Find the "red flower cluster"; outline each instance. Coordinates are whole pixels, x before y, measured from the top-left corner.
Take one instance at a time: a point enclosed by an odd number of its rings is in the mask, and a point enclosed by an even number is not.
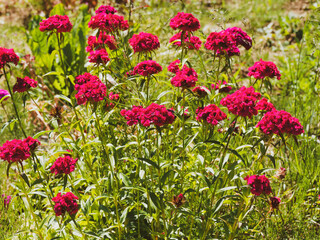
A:
[[[21,161],[28,159],[31,155],[31,154],[40,143],[39,141],[32,138],[33,137],[29,137],[27,138],[22,140],[18,139],[14,139],[10,141],[6,141],[0,148],[0,158],[10,163],[12,162],[16,162]]]
[[[269,111],[275,110],[275,109],[274,105],[265,98],[263,98],[257,103],[256,108],[257,110],[261,110],[267,112],[271,112]]]
[[[53,165],[50,167],[51,173],[55,173],[55,175],[62,174],[69,174],[74,171],[77,160],[78,161],[77,157],[76,159],[74,159],[69,155],[64,155],[66,156],[57,158]]]
[[[255,62],[253,66],[248,68],[249,71],[248,76],[252,76],[256,79],[263,79],[267,77],[271,78],[275,77],[279,80],[281,79],[281,75],[276,65],[272,62],[268,61],[263,61],[261,58],[260,61],[256,62]]]
[[[259,92],[255,92],[255,90],[252,86],[248,88],[244,86],[232,94],[226,96],[226,97],[221,100],[220,104],[227,107],[229,112],[239,116],[252,118],[251,117],[258,114],[258,110],[256,109],[256,105],[258,101],[261,97],[261,95]]]
[[[87,40],[88,46],[86,47],[86,51],[89,52],[96,50],[98,50],[104,48],[105,44],[110,50],[114,50],[117,49],[117,44],[115,40],[114,36],[109,35],[105,34],[107,33],[101,32],[98,37],[98,38],[95,36],[89,36],[88,41]]]
[[[281,202],[280,198],[274,197],[270,197],[270,204],[272,209],[278,209]]]
[[[98,49],[100,50],[91,51],[89,57],[88,56],[89,62],[98,64],[107,64],[110,60],[109,56],[106,50],[104,49]]]
[[[52,198],[52,201],[55,202],[54,210],[57,217],[58,216],[63,215],[67,212],[71,215],[75,215],[78,211],[80,207],[79,206],[76,201],[79,198],[70,192],[65,193],[67,194],[61,195],[61,193],[58,193],[57,196]]]
[[[183,89],[188,88],[194,87],[195,86],[197,81],[198,81],[198,76],[194,69],[190,68],[189,68],[185,65],[184,65],[181,70],[177,71],[175,76],[171,79],[171,84],[176,87],[182,87]]]
[[[85,104],[87,101],[94,102],[98,102],[103,100],[106,95],[106,89],[107,91],[106,85],[101,82],[99,78],[88,73],[83,74],[85,75],[81,75],[76,78],[76,82],[75,89],[79,91],[78,92],[75,96],[79,105]]]
[[[160,47],[160,43],[157,36],[150,33],[141,32],[138,34],[134,34],[132,38],[130,40],[129,38],[129,43],[132,47],[135,53],[138,52],[147,52],[155,50],[159,48]]]
[[[256,127],[259,127],[261,131],[265,134],[275,134],[279,135],[285,133],[295,135],[299,135],[303,133],[304,133],[303,127],[302,126],[297,118],[291,116],[291,114],[285,111],[281,110],[279,111],[275,109],[271,111],[266,113],[263,118],[259,121]]]
[[[153,74],[156,74],[162,71],[162,67],[155,61],[151,60],[146,60],[148,61],[144,61],[137,64],[137,66],[135,66],[133,70],[134,74],[138,74],[142,76],[149,76]]]
[[[101,13],[110,14],[108,13],[114,14],[118,12],[114,7],[106,5],[102,5],[94,12],[97,14]]]
[[[16,54],[13,49],[8,49],[0,47],[0,68],[2,68],[7,64],[11,62],[12,63],[16,65],[17,65],[19,61],[19,57]]]
[[[252,40],[249,35],[240,28],[234,27],[230,28],[228,28],[224,31],[226,32],[233,36],[234,41],[235,41],[237,46],[241,45],[242,46],[247,50],[249,50],[252,46]]]
[[[175,204],[175,207],[179,208],[180,207],[186,202],[186,199],[182,193],[178,194],[180,195],[174,196],[173,197],[171,202],[174,206]]]
[[[219,90],[219,93],[229,93],[232,89],[232,87],[231,86],[227,86],[228,83],[225,81],[222,82],[222,84],[221,84],[221,81],[217,82],[216,84],[212,84],[211,87],[211,88],[215,90]],[[221,85],[224,84],[222,85],[226,85],[225,86],[220,88]]]
[[[195,31],[199,29],[200,29],[200,23],[198,19],[196,18],[191,14],[190,13],[178,12],[178,13],[175,17],[171,19],[170,23],[170,27],[174,29],[174,30],[179,29],[182,31]]]
[[[144,109],[142,106],[133,106],[132,110],[121,110],[121,115],[125,117],[129,126],[136,124],[141,123],[143,126],[148,127],[152,124],[153,124],[159,127],[167,124],[171,124],[174,121],[175,117],[171,110],[166,109],[164,105],[159,105],[155,103],[153,103]]]
[[[88,26],[93,29],[97,29],[97,28],[101,31],[110,32],[114,32],[120,30],[127,30],[129,27],[128,21],[123,19],[125,17],[110,13],[108,14],[103,13],[99,13],[98,15],[92,16],[90,22],[89,20]]]
[[[182,40],[184,42],[184,46],[187,46],[189,50],[193,50],[194,49],[199,50],[201,46],[202,42],[201,41],[198,37],[194,36],[189,36],[190,33],[185,32],[184,36]],[[172,45],[181,46],[181,32],[178,33],[174,35],[174,36],[170,38],[169,43],[175,42]]]
[[[112,92],[110,92],[109,96],[109,100],[114,101],[118,101],[120,97],[118,96],[120,95]],[[115,104],[112,102],[107,102],[106,105],[106,110],[108,111],[114,108]]]
[[[272,192],[269,179],[264,175],[255,175],[251,176],[248,176],[243,179],[246,180],[248,185],[251,187],[251,193],[257,196],[264,194],[268,195],[269,194]]]
[[[208,95],[208,91],[209,92],[211,91],[207,88],[203,86],[196,86],[192,91],[197,97],[202,98]]]
[[[176,73],[180,70],[179,65],[181,63],[180,60],[179,61],[178,59],[170,63],[168,67],[167,68],[169,72],[177,74]]]
[[[37,87],[38,83],[37,81],[26,76],[27,77],[21,78],[17,78],[17,82],[16,83],[13,87],[13,92],[24,92],[28,91],[31,87],[33,88]]]
[[[199,121],[203,120],[214,126],[218,124],[221,121],[227,118],[227,115],[223,112],[220,109],[220,108],[213,104],[211,104],[205,107],[201,107],[197,108],[196,113],[197,115],[196,120]]]
[[[68,16],[66,15],[53,15],[55,16],[50,16],[49,18],[44,20],[41,22],[40,23],[40,28],[39,26],[40,31],[45,32],[43,31],[48,31],[57,30],[55,31],[59,33],[64,32],[70,32],[72,28],[73,25],[71,23]]]

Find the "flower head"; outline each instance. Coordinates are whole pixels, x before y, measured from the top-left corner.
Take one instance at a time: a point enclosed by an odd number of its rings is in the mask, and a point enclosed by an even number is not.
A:
[[[13,87],[13,92],[25,92],[29,90],[30,88],[34,88],[37,87],[38,83],[37,81],[26,76],[27,77],[21,78],[17,78],[17,82],[16,83]]]
[[[280,198],[276,197],[270,197],[270,204],[272,209],[278,209],[281,202]]]
[[[106,50],[104,49],[98,49],[100,50],[91,51],[89,57],[88,56],[89,62],[98,64],[107,64],[110,60],[109,56]]]
[[[10,93],[6,90],[2,89],[0,89],[0,101],[4,101],[8,99],[10,97]]]
[[[36,148],[40,145],[42,144],[36,139],[34,139],[30,136],[27,137],[27,138],[23,140],[28,146],[30,151],[31,152],[35,151]]]
[[[189,36],[190,33],[185,32],[184,36],[182,40],[184,44],[184,46],[187,46],[189,50],[193,50],[194,49],[199,50],[201,46],[202,42],[201,41],[198,37],[194,36]],[[169,43],[174,42],[173,45],[177,46],[181,46],[181,32],[178,33],[174,35],[174,36],[170,38]]]
[[[176,87],[182,87],[183,89],[190,88],[195,86],[197,81],[198,81],[198,76],[194,69],[190,68],[189,68],[185,65],[184,65],[181,70],[179,70],[176,74],[171,80],[171,84]]]
[[[196,86],[192,91],[197,97],[202,98],[208,95],[208,91],[209,92],[211,91],[207,88],[203,86]]]
[[[52,198],[52,200],[55,204],[54,209],[56,216],[64,215],[67,211],[70,215],[75,215],[78,211],[79,210],[79,206],[77,203],[78,197],[73,194],[74,193],[68,192],[62,196],[61,193],[58,193],[57,196]]]
[[[256,106],[256,109],[259,110],[267,112],[269,112],[273,110],[275,110],[275,109],[274,105],[265,98],[263,98],[260,100],[259,101]]]
[[[219,93],[229,93],[232,89],[232,87],[227,85],[228,83],[225,81],[222,82],[220,81],[216,83],[211,85],[211,88],[215,90],[219,90]],[[221,87],[221,85],[226,85],[223,87]]]
[[[10,163],[22,161],[27,159],[31,156],[30,149],[27,142],[23,140],[18,139],[14,139],[10,141],[6,141],[1,147],[0,145],[0,159],[1,159]]]
[[[98,77],[91,74],[87,72],[83,74],[76,77],[75,80],[75,89],[78,90],[80,89],[80,86],[88,82],[93,81],[100,81],[100,79]]]
[[[107,89],[105,84],[104,84],[99,80],[92,80],[83,84],[78,87],[78,92],[75,96],[75,97],[77,100],[78,104],[82,105],[89,101],[90,102],[98,102],[103,100],[106,96],[106,91]]]
[[[135,74],[138,74],[142,76],[149,76],[155,74],[156,74],[162,71],[162,67],[155,61],[151,60],[146,60],[148,61],[144,61],[137,64],[137,66],[135,66],[133,71],[134,71]]]
[[[47,19],[41,21],[43,22],[40,22],[40,28],[39,26],[40,31],[44,32],[45,31],[51,31],[55,30],[59,33],[64,32],[70,32],[72,28],[73,25],[71,23],[68,16],[64,15],[53,15],[55,16],[51,16]]]
[[[269,194],[272,192],[269,179],[264,175],[255,175],[251,176],[248,176],[243,179],[246,180],[248,185],[251,187],[251,193],[257,196],[264,194],[268,195]]]
[[[64,155],[66,156],[57,158],[53,165],[50,167],[51,173],[55,173],[55,175],[62,174],[69,174],[75,170],[75,166],[78,159],[74,159],[69,155]]]
[[[138,34],[134,34],[132,38],[130,40],[129,38],[129,43],[132,47],[135,53],[138,52],[149,52],[157,49],[160,47],[160,43],[157,36],[150,33],[141,32]]]
[[[19,61],[19,58],[17,54],[15,53],[13,49],[8,49],[0,47],[0,69],[4,67],[5,65],[9,63],[13,63],[13,64],[17,65]]]
[[[228,28],[224,31],[231,35],[236,43],[237,46],[241,45],[242,46],[247,50],[249,50],[252,46],[252,40],[249,35],[240,28],[236,27],[231,27],[233,28]]]
[[[95,12],[96,14],[103,13],[107,14],[111,13],[109,14],[114,14],[118,12],[114,7],[107,5],[101,5]]]
[[[235,40],[232,35],[225,31],[221,31],[219,32],[212,32],[208,37],[204,45],[206,49],[211,50],[213,50],[216,54],[218,56],[226,55],[230,57],[236,55],[240,55],[240,51],[237,46],[237,44]]]
[[[279,80],[281,79],[281,75],[276,65],[272,62],[264,61],[261,59],[259,60],[261,61],[255,62],[253,66],[248,68],[249,71],[248,76],[252,76],[256,79],[263,79],[267,77],[271,78],[275,77]]]
[[[100,31],[109,32],[114,32],[120,30],[127,30],[129,27],[128,21],[123,19],[125,17],[110,13],[109,14],[103,13],[99,13],[98,15],[92,16],[90,22],[89,20],[88,26],[93,29],[97,29],[97,27]]]
[[[143,113],[144,112],[144,108],[141,106],[133,106],[131,110],[126,110],[124,109],[120,111],[120,114],[125,117],[125,118],[127,121],[127,125],[131,126],[134,125],[138,124],[140,121],[140,117]]]
[[[105,45],[106,46],[111,50],[113,50],[117,49],[117,44],[115,40],[114,36],[108,35],[106,33],[102,32],[101,31],[98,37],[94,36],[89,36],[87,43],[89,45],[86,47],[86,51],[89,52],[96,50],[103,49]]]
[[[175,118],[174,114],[170,111],[163,105],[159,105],[155,103],[153,103],[144,109],[143,114],[140,115],[140,121],[143,126],[148,127],[152,124],[159,127],[164,125],[171,124],[172,124],[175,119]]]
[[[195,31],[199,29],[200,29],[200,23],[198,19],[196,18],[191,14],[190,13],[178,12],[178,13],[175,17],[171,19],[170,23],[170,27],[174,29],[174,30],[178,29],[182,31]]]
[[[7,209],[8,209],[10,203],[12,198],[10,195],[6,196],[4,195],[6,194],[2,194],[1,197],[3,200],[4,208]]]
[[[204,121],[214,126],[218,124],[221,121],[227,118],[227,115],[223,112],[220,109],[220,108],[213,104],[210,104],[210,105],[203,107],[201,107],[197,108],[196,113],[197,115],[196,120],[199,121],[203,120]]]
[[[179,59],[176,60],[172,62],[171,62],[167,68],[169,72],[177,74],[176,73],[180,70],[179,65],[181,63]]]
[[[182,193],[178,194],[180,195],[174,196],[173,197],[171,203],[177,208],[181,207],[186,201],[186,199]]]

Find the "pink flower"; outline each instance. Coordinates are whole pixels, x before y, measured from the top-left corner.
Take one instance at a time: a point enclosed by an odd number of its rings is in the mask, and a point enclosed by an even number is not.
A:
[[[252,86],[248,88],[244,86],[232,94],[228,95],[220,101],[220,104],[227,107],[229,112],[239,116],[252,118],[251,117],[258,114],[258,110],[256,109],[256,105],[258,101],[261,97],[261,95],[259,92],[255,92],[255,90]]]
[[[218,56],[226,55],[230,57],[236,55],[240,55],[240,51],[237,47],[237,44],[233,37],[233,35],[225,31],[222,31],[218,32],[212,32],[208,37],[204,45],[208,50],[213,50],[217,55]]]
[[[195,86],[197,81],[198,81],[198,76],[194,69],[190,68],[189,68],[185,65],[184,65],[181,70],[179,70],[176,74],[171,80],[171,84],[176,87],[181,87],[184,89],[186,88],[190,88]]]
[[[86,72],[82,75],[77,76],[75,79],[75,89],[79,91],[81,85],[82,85],[88,82],[93,81],[100,81],[100,80],[97,76],[91,75],[92,74]]]
[[[130,40],[129,38],[129,43],[132,47],[135,53],[138,52],[149,52],[157,49],[160,47],[160,43],[157,36],[149,33],[141,32],[138,34],[134,34],[132,38]]]
[[[148,61],[144,61],[137,64],[137,66],[135,66],[133,71],[134,71],[135,74],[138,74],[142,76],[149,76],[155,74],[156,74],[162,71],[162,67],[155,61],[151,60],[146,60]]]
[[[114,36],[107,35],[107,34],[103,32],[102,31],[98,37],[98,38],[95,36],[89,36],[87,43],[89,45],[86,47],[86,51],[89,52],[96,50],[103,49],[105,45],[111,50],[113,50],[117,49],[117,44],[115,40]]]
[[[77,100],[78,104],[82,105],[89,101],[90,102],[98,102],[103,100],[106,96],[106,91],[107,89],[105,84],[104,84],[99,80],[92,80],[94,81],[90,81],[83,84],[78,88],[78,92],[75,96],[75,97]]]
[[[0,159],[2,159],[5,161],[9,162],[9,163],[22,161],[27,159],[31,156],[30,149],[26,141],[18,139],[14,139],[10,141],[6,141],[0,148]]]
[[[248,185],[251,187],[251,193],[257,196],[264,194],[269,195],[272,191],[269,179],[264,175],[255,175],[251,176],[248,176],[243,179],[246,180]]]
[[[58,15],[53,15],[55,16],[51,16],[47,19],[41,21],[43,22],[40,22],[40,31],[44,32],[45,31],[50,31],[55,30],[59,33],[64,32],[70,32],[73,26],[69,20],[69,17],[65,15],[64,16]]]
[[[182,206],[186,201],[186,199],[182,193],[178,194],[180,195],[174,196],[173,197],[171,203],[176,207],[178,208]]]
[[[203,86],[196,86],[192,91],[197,97],[202,98],[208,95],[208,91],[209,92],[211,91],[207,88]]]
[[[219,90],[219,93],[229,93],[232,89],[232,87],[230,86],[225,86],[220,88],[221,82],[221,81],[217,82],[216,84],[212,84],[211,87],[211,88],[215,90]],[[228,83],[225,81],[222,82],[223,85],[227,85]]]
[[[55,175],[62,174],[69,174],[75,170],[75,166],[78,160],[77,158],[75,159],[74,159],[69,155],[64,155],[66,156],[57,158],[53,165],[50,167],[51,173],[55,173]]]
[[[4,208],[7,209],[8,209],[10,203],[12,198],[10,195],[6,196],[4,195],[6,194],[2,194],[1,197],[3,200]]]
[[[37,81],[26,76],[27,77],[21,78],[17,78],[17,82],[13,87],[13,92],[24,92],[28,91],[31,87],[33,88],[37,87],[38,83]]]
[[[234,27],[231,28],[228,28],[224,31],[227,33],[231,35],[236,43],[237,46],[241,45],[242,46],[247,50],[249,50],[252,46],[252,40],[249,35],[240,28]]]
[[[139,123],[140,121],[140,117],[143,113],[144,110],[142,106],[134,106],[133,105],[132,110],[126,110],[124,109],[120,111],[120,114],[125,117],[125,118],[127,121],[127,125],[131,126]]]
[[[290,113],[287,112],[282,110],[279,111],[275,109],[271,111],[266,113],[263,118],[259,121],[256,127],[261,129],[260,130],[265,134],[275,134],[279,135],[285,133],[295,135],[299,135],[303,133],[304,133],[303,127],[302,126],[297,118],[292,117]]]
[[[114,14],[118,12],[114,7],[107,5],[102,5],[94,12],[97,14],[101,13],[110,14],[108,13]]]
[[[166,109],[164,105],[159,105],[155,103],[153,103],[147,107],[140,116],[140,120],[142,125],[146,127],[148,127],[152,124],[159,127],[165,125],[173,123],[175,119],[175,118],[174,114],[170,111]]]
[[[12,64],[17,65],[19,61],[19,58],[16,54],[13,49],[8,49],[0,47],[0,69],[4,67],[5,65],[9,63],[14,63]]]
[[[276,65],[272,62],[264,61],[261,59],[259,60],[261,61],[255,62],[253,66],[248,68],[249,71],[248,76],[252,76],[256,79],[263,79],[267,77],[271,78],[275,77],[279,80],[281,79],[281,75]]]
[[[170,63],[168,67],[167,66],[168,71],[176,74],[180,69],[179,66],[180,62],[181,61],[177,59],[177,60],[174,61]]]
[[[36,139],[34,139],[30,136],[27,137],[27,138],[23,140],[28,146],[29,147],[29,151],[31,152],[35,151],[36,148],[40,145],[42,144]]]
[[[110,60],[109,56],[106,50],[104,49],[99,49],[101,50],[92,51],[90,52],[90,56],[87,58],[89,58],[89,62],[99,64],[97,65],[102,64],[107,64]]]
[[[115,101],[119,100],[119,94],[118,94],[111,92],[110,91],[109,98],[111,100],[115,100]]]
[[[257,103],[256,108],[257,110],[266,111],[264,112],[269,112],[273,110],[275,110],[275,108],[273,104],[269,102],[268,101],[266,98],[263,98]]]
[[[179,29],[183,31],[195,31],[199,29],[200,29],[200,23],[198,19],[196,18],[191,14],[190,13],[178,12],[178,13],[175,17],[171,19],[170,23],[170,27],[174,29],[174,30]]]
[[[0,90],[0,101],[3,100],[1,101],[6,101],[10,96],[10,94],[7,90],[1,89]]]
[[[278,209],[281,202],[280,198],[276,197],[270,197],[270,204],[272,209]]]
[[[54,211],[57,217],[58,216],[63,215],[67,212],[71,215],[75,215],[78,211],[80,207],[79,206],[77,203],[78,197],[73,194],[74,193],[68,192],[66,194],[62,195],[59,192],[57,196],[52,198],[52,201],[55,202]]]
[[[127,30],[129,27],[128,21],[123,19],[125,17],[110,13],[109,14],[101,13],[100,13],[96,15],[91,17],[91,19],[88,24],[89,28],[96,29],[98,28],[100,31],[109,32],[114,32],[120,30]]]
[[[220,109],[220,108],[213,104],[211,104],[205,107],[201,107],[197,108],[196,113],[197,115],[196,120],[199,121],[203,120],[210,124],[214,126],[218,124],[221,121],[227,118],[227,115],[223,112]]]
[[[183,40],[184,44],[184,46],[187,46],[189,50],[193,50],[194,49],[199,50],[201,46],[202,42],[201,41],[198,37],[194,36],[188,36],[192,34],[185,32]],[[173,45],[180,46],[181,46],[181,32],[178,33],[174,35],[174,36],[170,38],[169,43],[174,42]]]

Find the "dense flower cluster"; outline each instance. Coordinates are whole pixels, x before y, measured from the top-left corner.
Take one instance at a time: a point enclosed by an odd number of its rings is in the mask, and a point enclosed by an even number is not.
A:
[[[110,92],[109,96],[109,100],[112,100],[109,102],[106,103],[106,110],[108,111],[114,108],[115,104],[112,102],[111,101],[115,101],[114,102],[119,100],[120,98],[119,94],[118,94],[111,92]]]
[[[129,38],[129,43],[132,47],[135,53],[138,52],[147,52],[155,50],[159,48],[160,47],[160,43],[157,36],[150,33],[141,32],[138,34],[134,34],[132,38],[130,40]]]
[[[220,108],[213,104],[210,104],[210,105],[203,107],[201,107],[197,108],[196,113],[197,115],[196,120],[199,121],[203,120],[210,124],[214,126],[218,124],[221,121],[227,118],[227,115],[223,112],[220,109]]]
[[[220,104],[227,107],[229,112],[239,116],[252,118],[251,117],[258,114],[258,110],[256,109],[256,105],[258,101],[261,97],[261,95],[259,92],[255,92],[255,90],[252,86],[248,88],[244,86],[232,94],[226,96],[226,97],[221,100]]]
[[[75,170],[75,166],[78,160],[77,158],[75,159],[74,159],[69,155],[64,155],[66,156],[57,158],[53,165],[50,167],[51,173],[55,173],[55,175],[62,174],[69,174]]]
[[[175,117],[171,110],[166,109],[164,105],[159,105],[155,103],[153,103],[144,109],[142,106],[133,106],[132,110],[121,110],[121,115],[125,117],[129,126],[136,124],[141,123],[143,126],[148,127],[152,124],[153,124],[159,127],[167,124],[171,124],[174,121]]]
[[[190,13],[178,12],[178,14],[170,20],[170,27],[174,29],[174,30],[178,29],[184,31],[195,31],[199,29],[200,29],[200,23],[198,19],[196,18],[191,14]]]
[[[24,92],[28,91],[31,87],[33,88],[37,87],[38,83],[37,81],[26,76],[27,77],[21,78],[17,78],[17,82],[16,83],[13,87],[13,92]]]
[[[303,133],[304,133],[303,127],[302,126],[297,118],[291,116],[291,114],[283,110],[279,111],[275,109],[271,111],[266,113],[263,118],[259,121],[256,127],[259,127],[261,131],[265,134],[275,134],[279,135],[285,133],[295,135],[299,135]]]
[[[114,14],[118,12],[114,7],[107,5],[102,5],[94,12],[97,14],[101,13],[110,14],[108,13]]]
[[[45,32],[43,31],[48,31],[57,30],[55,31],[59,33],[64,32],[70,32],[72,28],[73,25],[71,23],[68,16],[64,15],[53,15],[55,16],[51,16],[47,19],[41,21],[43,22],[40,22],[40,28],[39,26],[40,31]]]
[[[185,47],[186,45],[188,48],[188,49],[192,50],[194,49],[199,50],[201,46],[202,42],[201,41],[198,37],[194,36],[188,36],[192,33],[188,33],[186,31],[182,40]],[[181,32],[180,32],[171,37],[169,41],[170,43],[174,42],[173,45],[180,46],[181,46]]]
[[[138,74],[142,76],[149,76],[153,74],[156,74],[162,71],[162,67],[155,61],[151,60],[146,60],[148,61],[144,61],[137,64],[138,65],[133,68],[134,74]]]
[[[10,141],[6,141],[0,148],[0,159],[2,159],[9,162],[9,163],[14,162],[22,161],[27,159],[31,156],[31,152],[34,151],[37,146],[40,145],[40,142],[30,137],[27,138],[22,140],[20,139],[14,139]]]
[[[194,87],[195,86],[197,81],[198,81],[198,76],[194,69],[190,68],[189,68],[185,65],[184,65],[181,70],[177,71],[175,76],[171,79],[171,84],[176,87],[182,87],[183,89],[188,88]]]
[[[272,62],[268,61],[263,61],[261,58],[260,61],[256,62],[255,62],[253,66],[248,68],[249,71],[248,76],[252,76],[256,79],[263,79],[267,77],[271,78],[275,77],[279,80],[281,79],[281,75],[276,65]]]
[[[91,51],[89,57],[88,56],[89,62],[98,64],[107,64],[110,60],[109,56],[106,50],[104,49],[98,49],[100,50]]]
[[[87,72],[83,74],[76,77],[75,80],[75,89],[78,90],[80,89],[81,85],[82,85],[88,82],[93,81],[100,81],[100,79],[98,77],[91,74]]]
[[[10,94],[7,90],[1,89],[0,90],[0,102],[2,100],[3,101],[7,100],[10,96]]]
[[[0,47],[0,69],[4,67],[5,65],[9,63],[13,63],[13,64],[17,65],[19,61],[19,57],[18,56],[14,51],[13,49],[9,49]]]
[[[120,30],[127,30],[129,27],[128,21],[123,19],[125,17],[110,13],[109,14],[103,13],[99,13],[98,15],[92,16],[90,22],[89,20],[88,26],[93,29],[97,29],[97,28],[101,31],[110,32],[114,32]]]
[[[96,50],[98,50],[104,48],[104,46],[107,46],[110,50],[114,50],[117,49],[117,44],[115,39],[114,36],[109,35],[105,34],[107,33],[101,32],[98,37],[98,38],[95,36],[89,36],[87,43],[89,45],[86,47],[86,51],[89,52]]]
[[[174,61],[169,64],[167,68],[169,72],[177,74],[176,73],[180,70],[179,65],[181,63],[179,59],[178,59]]]
[[[215,90],[219,90],[219,93],[229,93],[232,89],[232,87],[227,85],[228,83],[225,81],[224,80],[221,84],[221,81],[220,81],[216,83],[211,85],[211,88]],[[221,85],[225,85],[224,87],[220,87]]]
[[[248,185],[251,187],[251,193],[257,196],[264,194],[268,195],[269,194],[272,192],[269,179],[264,175],[255,175],[251,176],[248,176],[243,179],[246,180]]]
[[[263,98],[257,103],[256,108],[257,110],[266,111],[264,112],[269,112],[273,110],[275,110],[275,109],[274,105],[265,98]]]
[[[231,35],[232,35],[233,39],[236,43],[237,46],[241,45],[242,46],[247,50],[249,50],[252,46],[252,40],[249,35],[240,28],[236,27],[231,27],[233,28],[228,28],[224,31],[227,33]]]
[[[94,76],[89,76],[89,74],[79,75],[78,77],[86,75],[89,79],[93,79],[86,82],[80,84],[78,80],[78,81],[75,88],[79,92],[74,96],[77,100],[78,104],[82,105],[89,101],[90,102],[98,102],[103,100],[106,96],[106,89],[107,91],[106,85],[102,83],[99,79]],[[82,80],[80,81],[86,80],[85,76],[80,78],[77,78]]]
[[[272,209],[278,209],[281,202],[280,198],[276,197],[270,197],[270,204]]]
[[[202,98],[208,95],[208,91],[209,92],[211,91],[207,88],[203,86],[196,86],[192,91],[197,97]]]
[[[52,200],[55,204],[54,209],[56,216],[64,215],[67,211],[70,215],[74,215],[78,212],[79,208],[79,205],[78,205],[76,200],[79,198],[72,193],[70,192],[65,193],[67,194],[61,195],[61,193],[58,193],[57,196],[52,198]]]

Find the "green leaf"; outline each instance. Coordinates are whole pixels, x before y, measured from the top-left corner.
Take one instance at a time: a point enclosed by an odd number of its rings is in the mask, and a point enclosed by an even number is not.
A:
[[[27,176],[24,172],[20,174],[20,175],[26,183],[28,186],[29,188],[30,186],[29,180]]]
[[[140,160],[147,163],[147,165],[150,165],[158,169],[159,169],[161,168],[157,165],[158,164],[149,159],[145,158],[137,158]]]

